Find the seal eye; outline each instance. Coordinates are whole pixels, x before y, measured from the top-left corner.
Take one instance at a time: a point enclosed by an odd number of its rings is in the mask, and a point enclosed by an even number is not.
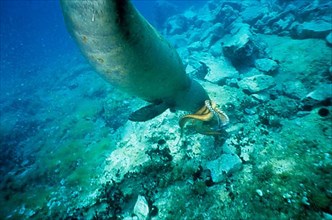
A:
[[[179,121],[179,125],[182,130],[189,121],[193,126],[195,131],[202,134],[209,135],[218,135],[222,133],[222,127],[228,124],[229,120],[228,116],[224,112],[217,108],[217,106],[214,102],[210,100],[206,100],[204,106],[199,110],[196,113],[192,114],[184,115]]]

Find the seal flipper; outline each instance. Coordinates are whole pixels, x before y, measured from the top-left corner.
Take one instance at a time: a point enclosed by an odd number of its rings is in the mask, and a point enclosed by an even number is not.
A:
[[[131,121],[142,122],[147,121],[161,114],[169,108],[170,107],[163,102],[159,104],[152,104],[139,109],[131,114],[129,117],[130,122]]]

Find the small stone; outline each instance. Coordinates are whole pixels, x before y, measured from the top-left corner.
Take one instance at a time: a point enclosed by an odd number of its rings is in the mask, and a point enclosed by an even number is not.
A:
[[[261,198],[263,195],[263,194],[262,190],[258,189],[257,188],[256,192]]]
[[[20,208],[18,213],[21,215],[23,215],[26,209],[25,206],[25,204],[23,204],[21,208]]]
[[[138,218],[140,220],[144,220],[148,219],[149,211],[148,203],[147,202],[144,196],[139,195],[135,205],[134,208],[134,213]]]
[[[332,220],[332,215],[328,213],[324,212],[323,211],[323,216],[325,220]]]
[[[292,198],[292,197],[289,193],[285,193],[284,195],[283,193],[283,198],[288,199]]]
[[[266,102],[270,100],[270,95],[265,93],[260,93],[258,94],[252,94],[251,96],[256,100],[262,102]]]
[[[245,108],[244,111],[247,115],[255,115],[256,113],[256,112],[255,108]]]
[[[302,203],[308,206],[310,206],[310,204],[307,197],[304,196],[301,201]]]

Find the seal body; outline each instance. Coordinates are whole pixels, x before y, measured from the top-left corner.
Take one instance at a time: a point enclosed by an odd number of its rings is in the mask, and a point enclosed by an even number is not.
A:
[[[205,100],[210,99],[202,86],[187,76],[181,60],[177,52],[138,12],[129,0],[60,0],[61,5],[66,25],[69,32],[78,44],[83,54],[95,68],[99,74],[116,87],[128,93],[147,101],[158,105],[162,104],[158,111],[158,114],[169,108],[194,112],[201,108]]]

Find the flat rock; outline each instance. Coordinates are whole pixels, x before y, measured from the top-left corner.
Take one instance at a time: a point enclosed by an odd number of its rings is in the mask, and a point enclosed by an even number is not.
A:
[[[285,95],[291,98],[299,99],[303,99],[308,93],[307,89],[304,86],[300,81],[287,81],[289,82],[284,82],[282,86],[282,89]]]
[[[266,93],[262,92],[263,93],[255,94],[250,95],[256,100],[260,102],[268,102],[270,99],[270,95]]]
[[[320,102],[325,100],[328,99],[332,99],[332,84],[324,84],[320,85],[313,91],[309,93],[306,97]]]
[[[216,83],[221,83],[225,82],[226,79],[233,78],[237,77],[239,74],[238,72],[228,60],[223,57],[221,57],[216,60],[212,58],[206,59],[206,58],[201,60],[206,64],[209,69],[209,71],[205,77],[204,79],[211,82]]]
[[[242,13],[241,11],[241,16],[244,22],[252,25],[256,23],[255,22],[264,16],[264,15],[268,10],[267,8],[260,6],[262,5],[257,6],[259,5],[255,6],[253,6],[247,7]]]
[[[224,154],[215,160],[207,162],[206,167],[211,171],[211,175],[213,182],[218,183],[218,182],[222,182],[227,176],[232,174],[237,171],[241,170],[242,166],[242,162],[240,158],[235,154]]]
[[[239,87],[244,91],[246,91],[250,93],[257,93],[266,90],[275,86],[275,81],[273,77],[272,76],[260,74],[261,75],[250,76],[252,77],[246,77],[242,79],[242,80],[238,82]]]
[[[275,72],[278,68],[279,66],[277,62],[271,59],[265,58],[261,58],[263,59],[259,59],[255,60],[255,67],[259,70],[266,73],[271,73]]]
[[[301,39],[308,38],[319,38],[323,39],[332,31],[332,27],[331,23],[328,22],[323,20],[313,20],[315,21],[305,22],[297,26],[296,31],[296,36]]]

